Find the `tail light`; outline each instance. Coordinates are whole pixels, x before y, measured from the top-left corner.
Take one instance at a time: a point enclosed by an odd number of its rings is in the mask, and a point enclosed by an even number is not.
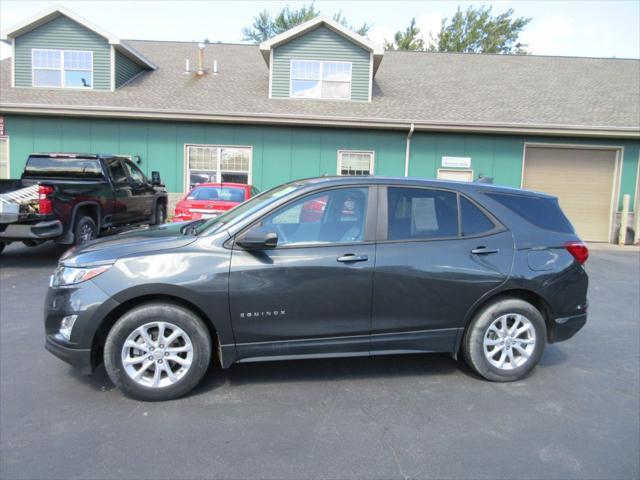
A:
[[[585,263],[589,256],[589,252],[587,246],[583,242],[577,241],[575,242],[568,242],[564,245],[566,249],[576,260],[581,265]]]
[[[51,194],[54,192],[53,186],[39,185],[39,213],[44,215],[53,214],[53,204],[49,196]]]

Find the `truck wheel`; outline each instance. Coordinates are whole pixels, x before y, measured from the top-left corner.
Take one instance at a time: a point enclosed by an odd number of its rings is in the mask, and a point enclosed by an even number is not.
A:
[[[160,225],[166,222],[166,207],[165,205],[161,203],[157,203],[155,212],[154,225]]]
[[[462,346],[462,353],[468,365],[486,379],[498,382],[507,382],[521,379],[535,367],[542,355],[545,347],[547,333],[544,319],[539,310],[529,303],[518,298],[504,298],[485,307],[477,314],[466,330]]]
[[[92,218],[88,216],[84,216],[79,219],[76,223],[74,230],[74,241],[75,245],[80,245],[85,243],[97,237],[97,228],[95,223]]]
[[[197,316],[187,309],[173,304],[155,302],[139,306],[124,314],[113,326],[107,337],[104,348],[104,362],[106,370],[112,382],[126,394],[136,399],[152,401],[170,400],[181,396],[192,390],[202,379],[208,368],[211,356],[211,342],[207,328]]]

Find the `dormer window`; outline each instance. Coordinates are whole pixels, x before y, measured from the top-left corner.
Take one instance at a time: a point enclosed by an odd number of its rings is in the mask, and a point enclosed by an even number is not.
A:
[[[34,87],[74,88],[93,88],[93,51],[45,49],[32,49],[32,66],[33,70],[32,81]]]
[[[351,100],[352,63],[350,62],[317,61],[299,60],[291,60],[291,83],[290,96],[293,98],[311,98],[330,99]]]

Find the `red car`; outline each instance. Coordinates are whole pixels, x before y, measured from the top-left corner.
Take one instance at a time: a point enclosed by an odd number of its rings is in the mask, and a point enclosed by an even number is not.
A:
[[[197,220],[203,218],[211,218],[221,214],[259,193],[258,189],[250,185],[234,183],[201,183],[194,187],[176,206],[174,216],[172,220],[174,222]]]

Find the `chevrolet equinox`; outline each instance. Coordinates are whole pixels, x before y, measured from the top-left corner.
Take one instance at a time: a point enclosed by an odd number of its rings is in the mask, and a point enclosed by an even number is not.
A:
[[[111,380],[128,395],[143,400],[166,400],[184,395],[200,383],[214,356],[223,369],[240,362],[432,352],[458,352],[475,372],[489,380],[505,383],[527,376],[541,358],[546,344],[569,339],[586,323],[588,277],[583,267],[589,253],[553,196],[487,184],[376,177],[325,177],[292,182],[269,190],[215,218],[138,230],[89,243],[65,252],[51,278],[45,305],[46,349],[88,374],[102,361]]]

